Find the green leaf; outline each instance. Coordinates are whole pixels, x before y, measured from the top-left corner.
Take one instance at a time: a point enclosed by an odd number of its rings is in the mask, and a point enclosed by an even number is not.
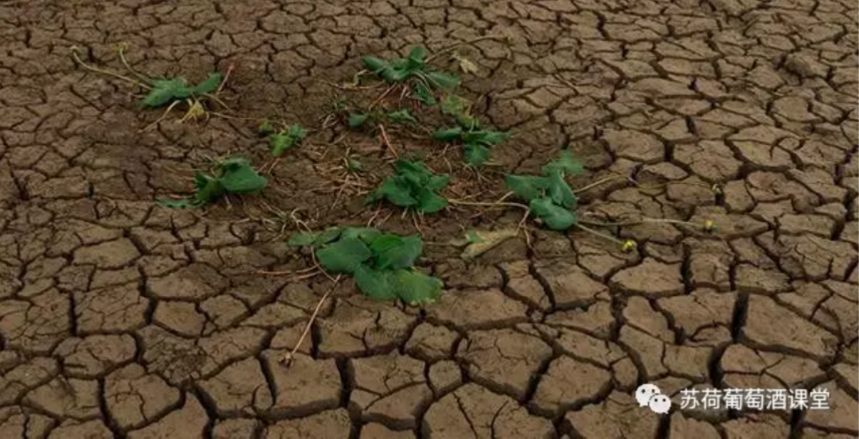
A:
[[[547,177],[549,182],[547,193],[554,203],[560,206],[570,209],[574,208],[577,200],[572,190],[564,179],[560,172],[553,172]]]
[[[218,179],[200,172],[195,172],[194,181],[196,192],[192,198],[197,205],[203,205],[211,203],[221,197],[224,193],[225,189],[220,179]]]
[[[222,76],[220,72],[215,72],[209,74],[208,78],[198,84],[190,90],[192,94],[197,95],[201,95],[205,94],[210,93],[216,90],[220,84],[222,80]]]
[[[472,244],[477,244],[485,242],[485,241],[475,230],[471,230],[466,233],[466,239],[467,243]]]
[[[383,233],[373,228],[359,227],[350,227],[343,230],[340,236],[344,238],[353,238],[358,239],[368,244],[374,240],[374,239]]]
[[[408,305],[415,305],[426,304],[435,302],[439,299],[443,285],[442,281],[437,278],[425,275],[419,272],[404,270],[396,270],[389,275],[388,281],[395,293]]]
[[[307,130],[302,127],[303,126],[296,124],[292,124],[287,129],[286,134],[297,141],[301,141],[305,138],[307,134]]]
[[[421,46],[417,46],[412,48],[408,56],[408,59],[411,65],[415,67],[421,67],[425,64],[426,50]]]
[[[427,80],[431,86],[447,90],[452,90],[459,86],[459,79],[452,75],[442,72],[430,72],[425,75]]]
[[[319,237],[320,233],[316,232],[297,232],[292,234],[287,242],[287,246],[298,247],[309,246]]]
[[[394,111],[387,114],[387,117],[392,121],[396,123],[417,123],[417,121],[411,114],[408,109],[403,109]]]
[[[425,189],[420,192],[416,198],[417,200],[417,204],[416,209],[422,213],[434,213],[446,208],[448,204],[448,200],[430,191]]]
[[[497,145],[506,141],[509,137],[508,133],[503,132],[489,131],[482,130],[478,131],[463,132],[462,139],[463,143],[470,143],[481,144],[487,146]]]
[[[416,96],[418,100],[427,105],[431,107],[436,105],[437,101],[428,88],[422,84],[418,83],[412,84],[412,89]]]
[[[397,206],[402,207],[408,207],[417,204],[417,200],[411,195],[410,189],[402,178],[392,177],[385,180],[381,186],[369,195],[367,202],[372,202],[381,199],[385,199]]]
[[[282,155],[286,151],[290,149],[293,145],[293,139],[287,135],[282,133],[280,133],[271,135],[269,141],[270,149],[272,156],[278,157]]]
[[[509,174],[505,177],[507,187],[519,198],[529,202],[534,199],[541,196],[543,191],[550,185],[547,177],[515,175]]]
[[[361,263],[354,273],[355,284],[362,293],[372,299],[387,301],[392,301],[397,299],[395,292],[391,287],[388,280],[390,275],[390,271],[383,271],[375,270]]]
[[[344,232],[344,227],[335,226],[327,229],[321,233],[319,235],[314,241],[312,245],[316,248],[329,243],[335,240]]]
[[[573,176],[579,175],[583,173],[584,169],[580,161],[574,157],[572,153],[568,150],[564,150],[560,154],[558,159],[550,162],[542,168],[545,176],[555,172],[560,172],[562,175]]]
[[[413,235],[402,238],[396,235],[390,234],[384,234],[375,238],[370,244],[370,248],[377,269],[397,269],[411,267],[423,251],[423,245],[422,241],[418,235]]]
[[[433,175],[428,177],[429,179],[425,187],[430,190],[435,192],[445,187],[449,182],[450,178],[446,175]]]
[[[334,273],[342,273],[351,274],[355,272],[360,265],[371,257],[371,253],[368,247],[361,241],[355,238],[341,238],[341,239],[320,249],[317,253],[317,257],[321,265],[328,271]]]
[[[406,79],[411,73],[410,71],[405,68],[395,68],[391,67],[386,69],[385,69],[380,72],[381,77],[388,83],[399,83]]]
[[[350,129],[354,129],[358,128],[364,124],[368,120],[370,116],[369,114],[355,113],[350,113],[348,119],[348,124]]]
[[[534,213],[543,220],[548,227],[553,230],[560,231],[565,230],[575,224],[577,220],[574,212],[557,205],[549,198],[537,198],[530,201],[529,206]]]
[[[362,57],[361,60],[365,68],[376,74],[388,68],[388,63],[381,59],[373,57]]]
[[[473,166],[482,166],[492,153],[487,147],[480,144],[465,144],[463,148],[466,164]]]
[[[456,140],[461,137],[463,133],[463,129],[460,127],[452,127],[448,128],[442,128],[436,131],[433,137],[436,140],[446,142],[451,142]]]
[[[260,191],[266,186],[267,182],[266,178],[258,174],[256,170],[251,167],[249,163],[246,162],[239,166],[224,166],[224,174],[219,180],[224,189],[231,193],[237,194],[252,193]]]
[[[440,107],[443,114],[450,115],[460,115],[465,114],[468,107],[467,101],[459,96],[455,95],[449,95],[441,102]]]
[[[346,157],[345,161],[347,170],[352,173],[359,172],[363,170],[363,164],[358,160],[350,157]]]
[[[154,80],[152,83],[152,88],[140,103],[142,106],[155,108],[169,103],[177,99],[183,99],[189,97],[192,91],[187,85],[187,79],[180,77],[176,78],[163,80]]]

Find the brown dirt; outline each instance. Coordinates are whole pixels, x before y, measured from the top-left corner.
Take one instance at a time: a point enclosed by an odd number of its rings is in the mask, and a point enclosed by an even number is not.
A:
[[[857,4],[846,0],[500,1],[146,1],[6,1],[0,8],[0,332],[0,438],[523,438],[844,438],[857,436],[859,190]],[[481,69],[463,77],[464,92],[487,124],[513,132],[514,139],[493,149],[493,163],[478,174],[463,167],[460,150],[431,142],[424,131],[387,127],[392,147],[399,155],[424,158],[432,169],[452,175],[447,197],[492,202],[504,193],[503,172],[533,173],[567,144],[590,170],[573,181],[578,188],[611,175],[635,178],[640,187],[620,179],[582,194],[582,211],[609,218],[633,214],[680,220],[714,220],[719,232],[710,236],[670,223],[622,227],[616,236],[639,242],[632,254],[583,232],[557,233],[530,228],[531,240],[511,239],[468,263],[446,242],[475,227],[510,227],[521,219],[521,211],[457,205],[438,215],[415,219],[395,209],[363,205],[360,196],[390,174],[391,153],[377,134],[350,132],[327,116],[340,96],[365,105],[385,88],[346,92],[336,88],[360,69],[359,56],[403,56],[413,45],[424,44],[431,52],[482,35],[507,35],[507,41],[485,40],[463,50]],[[331,280],[256,273],[310,268],[310,255],[284,246],[300,220],[317,229],[334,224],[367,224],[398,233],[422,233],[428,244],[420,266],[446,281],[444,299],[420,312],[364,299],[349,279],[334,289],[289,370],[277,360],[293,347]],[[76,67],[69,54],[74,45],[95,65],[121,66],[113,46],[123,42],[133,67],[154,75],[183,75],[196,82],[212,71],[235,67],[221,96],[234,116],[180,124],[176,113],[145,131],[162,113],[135,109],[132,86]],[[650,381],[678,400],[679,389],[825,387],[830,391],[830,411],[778,412],[678,410],[661,417],[636,404],[633,391]],[[198,212],[155,207],[154,199],[190,191],[192,173],[209,159],[235,153],[249,157],[271,180],[261,196],[232,197]],[[313,130],[302,146],[273,163],[255,125],[263,119],[303,124]],[[361,160],[367,172],[341,191],[346,151]],[[396,91],[382,105],[399,103]]]

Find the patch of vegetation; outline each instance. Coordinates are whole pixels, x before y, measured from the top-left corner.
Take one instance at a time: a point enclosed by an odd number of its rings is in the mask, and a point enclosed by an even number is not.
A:
[[[569,151],[563,151],[558,159],[549,163],[542,168],[542,176],[506,174],[506,183],[508,187],[517,197],[528,202],[530,210],[546,224],[551,230],[563,231],[577,224],[577,217],[574,210],[577,204],[577,198],[565,179],[567,175],[580,175],[583,171],[583,167],[572,155]]]
[[[195,194],[181,200],[161,199],[156,201],[159,205],[170,208],[199,208],[214,202],[226,194],[247,194],[260,192],[267,184],[266,178],[260,175],[251,165],[248,159],[241,157],[233,157],[218,163],[214,166],[213,174],[208,174],[201,172],[195,172],[194,178]]]
[[[422,86],[425,93],[430,88],[449,90],[455,89],[459,84],[459,78],[450,74],[433,68],[427,63],[426,50],[422,47],[418,46],[411,49],[407,58],[401,58],[386,60],[368,56],[361,59],[364,67],[390,84],[400,84],[414,79],[413,87]],[[416,88],[415,92],[419,95],[422,94]]]
[[[365,295],[373,299],[391,301],[399,299],[410,305],[416,305],[435,302],[439,298],[443,284],[441,280],[415,270],[414,263],[423,253],[423,242],[419,235],[401,236],[389,233],[384,233],[372,228],[356,228],[334,227],[321,232],[305,232],[292,235],[287,243],[292,246],[309,246],[315,249],[317,258],[324,269],[329,272],[352,275],[359,290]]]
[[[194,86],[189,86],[186,78],[182,77],[178,77],[170,79],[158,79],[144,78],[148,84],[151,84],[151,89],[137,105],[143,107],[156,108],[171,104],[176,101],[181,101],[190,98],[198,98],[216,90],[220,84],[223,78],[219,72],[209,73],[209,75],[207,79]]]
[[[475,129],[476,128],[467,129],[460,126],[455,127],[442,128],[435,132],[434,139],[445,142],[459,142],[462,144],[465,161],[468,165],[475,166],[480,166],[486,162],[491,156],[491,150],[488,148],[502,143],[510,137],[508,133],[489,130]]]
[[[269,137],[269,143],[271,155],[275,157],[280,157],[283,153],[288,151],[300,143],[307,135],[307,130],[300,125],[294,124],[286,127],[276,132],[269,122],[265,122],[260,127],[259,131],[260,135]]]
[[[445,175],[436,175],[421,161],[410,161],[399,159],[394,165],[395,175],[384,180],[381,186],[369,194],[364,203],[371,203],[383,199],[399,207],[413,208],[420,213],[434,213],[446,207],[448,203],[446,199],[436,193],[449,183],[449,177]]]
[[[408,109],[393,110],[395,111],[386,112],[378,110],[367,113],[353,112],[348,113],[348,125],[350,129],[358,129],[368,125],[376,125],[384,119],[396,124],[415,124],[419,122],[417,120]]]

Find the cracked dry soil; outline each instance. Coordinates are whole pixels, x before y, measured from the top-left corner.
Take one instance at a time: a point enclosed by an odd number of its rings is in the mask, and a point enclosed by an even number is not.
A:
[[[850,0],[508,0],[238,1],[32,0],[2,2],[0,16],[0,437],[5,438],[524,438],[848,438],[857,436],[857,219],[857,125],[857,2]],[[188,190],[191,170],[204,158],[242,151],[260,165],[267,151],[248,121],[214,117],[205,124],[162,122],[155,131],[138,132],[161,114],[135,110],[129,86],[79,70],[68,55],[71,45],[86,47],[94,63],[118,65],[112,45],[127,42],[132,64],[149,73],[203,78],[207,72],[236,66],[224,93],[235,114],[316,125],[337,92],[319,78],[339,83],[358,69],[358,56],[403,54],[415,43],[431,50],[492,33],[508,35],[509,42],[481,41],[468,54],[482,69],[463,83],[494,126],[517,131],[516,139],[495,149],[495,158],[507,171],[533,172],[567,143],[591,171],[582,184],[618,172],[650,186],[617,183],[586,193],[587,209],[612,216],[634,213],[676,219],[715,220],[720,233],[706,236],[665,223],[622,228],[620,233],[641,243],[631,255],[583,234],[535,231],[532,246],[511,239],[468,265],[446,246],[429,246],[422,265],[447,282],[443,300],[421,312],[367,301],[346,281],[332,293],[290,370],[277,363],[279,355],[292,348],[329,281],[254,274],[254,270],[291,270],[309,267],[307,258],[285,247],[279,224],[261,209],[262,202],[324,224],[350,220],[364,223],[372,213],[357,198],[328,213],[338,188],[326,183],[325,166],[345,145],[331,144],[337,133],[323,133],[278,164],[263,195],[222,202],[203,213],[155,208],[154,198]],[[676,410],[662,418],[636,405],[631,392],[646,381],[670,393],[687,387],[829,388],[829,411],[724,412]],[[426,239],[449,239],[476,210],[452,210],[424,225]],[[519,213],[483,212],[480,221],[516,225]],[[384,228],[413,234],[412,222],[393,215]],[[397,140],[397,148],[429,151],[433,146]],[[350,146],[379,151],[374,139]]]

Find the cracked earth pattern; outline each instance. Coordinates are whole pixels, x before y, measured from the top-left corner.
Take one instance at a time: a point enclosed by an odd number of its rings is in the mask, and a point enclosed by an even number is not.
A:
[[[857,274],[859,157],[857,153],[857,4],[849,0],[506,0],[240,1],[30,0],[0,7],[0,438],[562,438],[848,438],[857,436]],[[355,72],[359,55],[389,56],[421,43],[435,49],[488,34],[507,34],[510,42],[481,41],[471,55],[482,71],[464,83],[471,93],[488,95],[483,110],[494,125],[524,134],[495,152],[508,170],[534,171],[566,143],[584,159],[592,181],[613,173],[632,176],[651,187],[617,183],[588,193],[588,210],[610,216],[637,213],[674,219],[715,220],[720,234],[703,235],[668,224],[629,226],[620,233],[641,243],[631,255],[586,235],[537,232],[532,247],[513,239],[468,264],[443,247],[429,247],[423,266],[447,281],[443,301],[420,312],[364,300],[347,281],[335,290],[289,370],[277,363],[280,355],[292,348],[329,281],[249,274],[256,270],[298,269],[309,265],[259,220],[220,205],[205,214],[155,208],[154,197],[186,191],[194,159],[265,148],[246,123],[214,117],[205,125],[164,123],[156,130],[138,133],[159,115],[134,109],[128,86],[78,69],[68,55],[71,45],[85,47],[94,62],[116,65],[113,44],[129,43],[131,63],[145,72],[202,78],[209,71],[237,65],[227,89],[234,111],[250,117],[275,115],[312,124],[335,92],[314,77],[340,81]],[[662,418],[636,405],[631,392],[645,381],[673,394],[685,387],[829,388],[832,410],[801,412],[678,411]],[[299,153],[274,176],[296,192],[314,184],[313,159]],[[313,201],[268,190],[263,197],[286,210]],[[347,214],[368,216],[349,204]]]

